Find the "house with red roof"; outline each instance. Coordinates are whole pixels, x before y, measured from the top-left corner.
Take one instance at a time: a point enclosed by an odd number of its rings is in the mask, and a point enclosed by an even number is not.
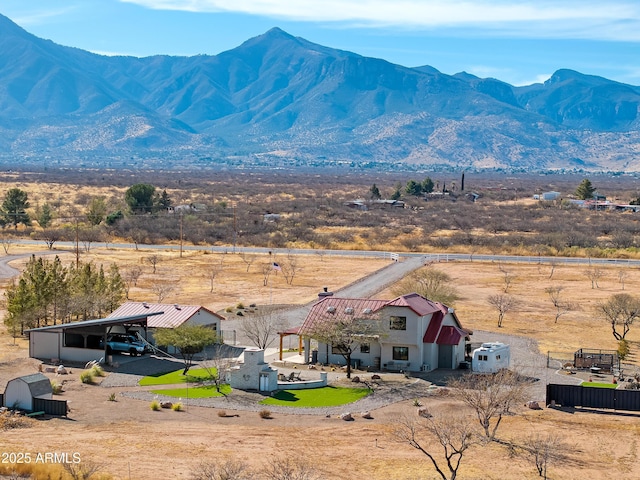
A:
[[[472,332],[463,328],[453,309],[441,303],[429,300],[416,293],[412,293],[389,300],[342,298],[331,296],[324,296],[312,307],[298,333],[305,341],[305,360],[309,362],[309,349],[314,333],[333,324],[353,322],[376,322],[376,335],[365,335],[351,354],[351,362],[357,366],[394,371],[430,371],[438,368],[455,369],[466,359],[466,347]],[[312,353],[318,362],[326,364],[345,364],[344,356],[340,352],[340,348],[318,342],[317,352]]]

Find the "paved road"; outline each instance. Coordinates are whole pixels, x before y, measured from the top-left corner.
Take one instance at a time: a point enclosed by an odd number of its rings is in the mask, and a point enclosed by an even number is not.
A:
[[[421,255],[414,257],[402,258],[398,261],[390,261],[389,265],[379,270],[361,278],[355,282],[333,292],[335,296],[350,298],[371,298],[392,284],[400,280],[413,271],[421,267],[425,263]],[[300,326],[306,317],[315,300],[305,305],[292,307],[279,313],[290,328]],[[241,319],[234,317],[230,317],[222,323],[226,332],[236,331],[236,345],[246,345],[250,344],[241,331],[240,325]]]
[[[22,258],[29,257],[34,254],[39,256],[42,255],[60,254],[62,251],[38,251],[38,252],[18,254],[14,255],[6,255],[0,258],[0,279],[10,279],[20,274],[20,271],[10,266],[9,262]]]

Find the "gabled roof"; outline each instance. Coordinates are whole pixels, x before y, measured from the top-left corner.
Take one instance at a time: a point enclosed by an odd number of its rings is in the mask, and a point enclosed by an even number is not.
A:
[[[412,294],[403,295],[387,302],[386,302],[385,306],[394,306],[407,307],[414,311],[417,315],[422,316],[440,311],[444,308],[445,313],[448,308],[439,303],[427,299],[416,293],[410,293]]]
[[[455,326],[443,326],[437,339],[436,343],[440,345],[458,345],[461,339],[467,336],[469,333],[462,329]]]
[[[134,315],[149,315],[152,311],[155,314],[148,319],[147,326],[151,328],[176,328],[201,312],[206,312],[222,321],[225,318],[211,311],[204,307],[192,305],[165,304],[141,302],[126,302],[119,307],[106,318]]]
[[[356,319],[377,319],[379,311],[386,307],[400,307],[409,308],[419,316],[425,316],[433,313],[435,321],[431,321],[424,338],[425,343],[435,343],[444,315],[449,312],[449,308],[441,303],[429,300],[416,293],[403,295],[391,300],[383,300],[348,298],[329,296],[323,298],[313,305],[299,331],[299,335],[307,335],[321,325],[325,323],[335,323],[346,320]],[[427,342],[427,335],[432,339]]]
[[[378,300],[351,298],[343,298],[331,296],[326,296],[312,306],[304,322],[300,328],[298,334],[301,335],[306,335],[314,331],[319,325],[335,323],[343,321],[349,321],[353,319],[368,319],[373,320],[377,318],[377,313],[387,302],[383,300]]]
[[[41,373],[36,373],[29,375],[19,377],[10,381],[9,383],[16,380],[22,381],[27,384],[32,397],[36,397],[50,395],[52,392],[52,388],[50,380],[46,376]]]

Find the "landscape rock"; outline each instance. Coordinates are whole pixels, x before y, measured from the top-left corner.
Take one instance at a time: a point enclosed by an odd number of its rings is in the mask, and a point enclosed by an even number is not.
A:
[[[344,413],[340,415],[340,419],[344,420],[345,421],[353,421],[354,419],[351,413]]]
[[[172,402],[168,401],[164,401],[160,403],[161,408],[168,409],[172,408],[173,404]]]

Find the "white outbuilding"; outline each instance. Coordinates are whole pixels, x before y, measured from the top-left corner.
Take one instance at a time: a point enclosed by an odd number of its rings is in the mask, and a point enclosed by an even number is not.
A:
[[[472,362],[472,371],[482,373],[495,373],[503,369],[508,369],[510,364],[510,346],[500,342],[486,342],[473,351]]]
[[[50,380],[40,372],[35,374],[28,375],[12,379],[7,384],[3,398],[4,406],[10,408],[17,408],[23,410],[30,411],[34,411],[34,398],[52,399],[53,392]]]

